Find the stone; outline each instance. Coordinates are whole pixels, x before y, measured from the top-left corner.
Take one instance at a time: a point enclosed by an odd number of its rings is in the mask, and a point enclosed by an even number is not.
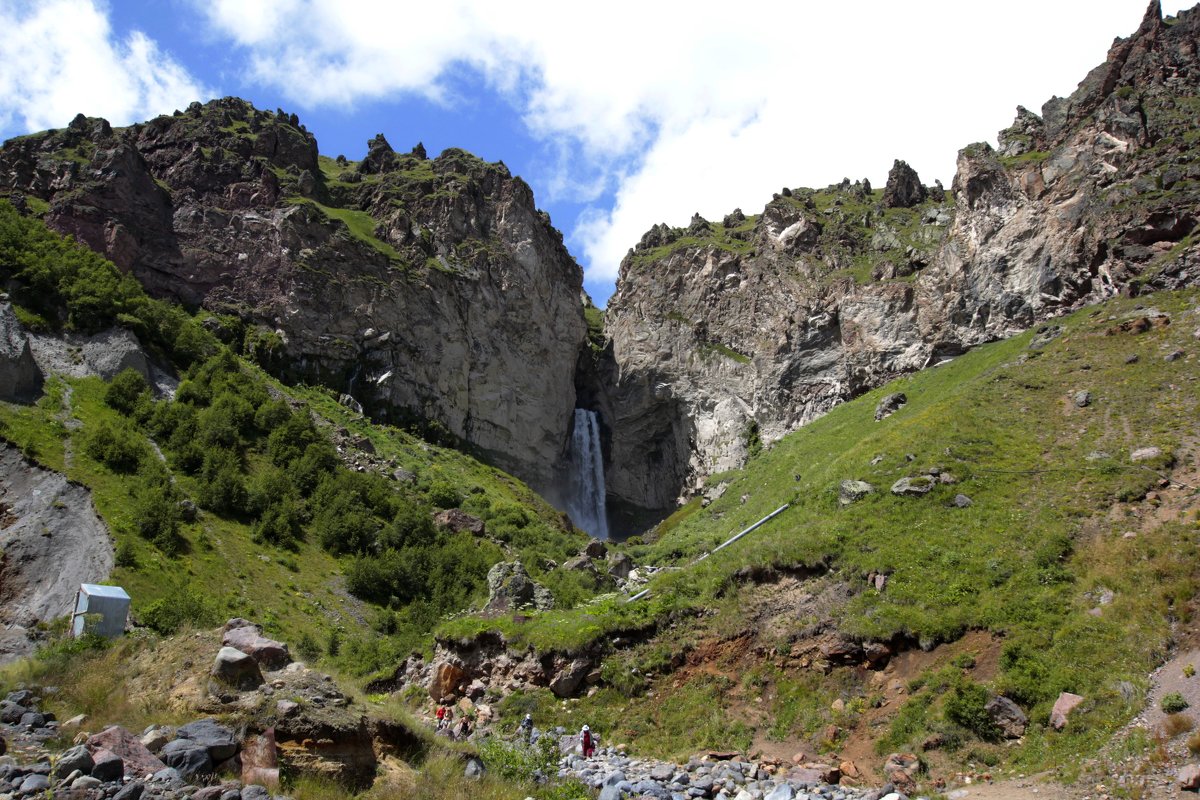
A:
[[[588,542],[581,554],[593,559],[604,559],[608,554],[608,549],[606,544],[602,540],[593,539]]]
[[[214,763],[222,762],[232,757],[238,751],[238,744],[232,730],[221,724],[215,719],[208,718],[189,723],[179,728],[176,733],[177,740],[189,740],[205,747]]]
[[[167,732],[160,728],[153,728],[142,735],[140,742],[150,753],[156,753],[171,740]]]
[[[1027,716],[1015,702],[1001,695],[990,699],[985,705],[985,711],[992,722],[1000,731],[1005,738],[1014,739],[1021,737],[1025,732],[1028,722]]]
[[[1136,449],[1131,454],[1130,459],[1134,464],[1159,458],[1163,455],[1162,449],[1156,446],[1148,446]]]
[[[252,690],[263,684],[264,680],[258,664],[252,656],[232,647],[225,646],[220,649],[215,659],[211,674],[217,680],[229,686],[244,690]]]
[[[292,661],[287,644],[261,636],[256,627],[242,626],[227,631],[223,637],[223,645],[233,648],[250,656],[263,668],[270,670],[280,670]]]
[[[121,757],[128,775],[132,777],[139,777],[157,772],[165,768],[165,764],[143,746],[135,734],[119,726],[112,726],[88,738],[86,743],[94,758],[97,751],[101,749],[107,750]]]
[[[564,698],[573,696],[591,669],[591,662],[585,659],[574,659],[558,670],[550,680],[549,687],[557,697]]]
[[[955,496],[952,502],[955,507],[962,509],[971,507],[973,505],[973,501],[966,495],[960,493]]]
[[[214,765],[207,748],[200,743],[185,739],[176,739],[165,746],[159,753],[161,760],[168,766],[176,770],[183,779],[189,780],[198,775],[213,773]]]
[[[107,749],[99,748],[92,752],[93,765],[90,772],[91,776],[103,782],[119,781],[125,775],[125,765],[123,759],[115,753]]]
[[[72,790],[86,791],[100,786],[104,783],[97,778],[90,776],[85,776],[81,775],[69,783]]]
[[[29,337],[17,318],[10,302],[0,302],[0,401],[29,404],[41,397],[44,380],[43,372],[34,359]]]
[[[840,482],[838,499],[840,505],[845,506],[852,504],[864,498],[875,491],[875,487],[871,484],[867,482],[859,480],[845,479]]]
[[[428,691],[432,701],[441,702],[447,698],[458,693],[461,684],[465,677],[465,672],[457,665],[447,662],[435,666]]]
[[[248,736],[243,743],[240,754],[242,767],[241,780],[246,785],[256,784],[273,789],[279,788],[280,774],[274,728],[269,728],[261,734]]]
[[[890,490],[892,494],[899,496],[921,496],[930,492],[935,484],[934,480],[926,476],[917,476],[911,477],[907,476],[901,478],[894,483]]]
[[[467,761],[464,771],[464,776],[468,778],[477,780],[481,778],[487,771],[486,767],[480,758],[472,756]]]
[[[441,511],[434,516],[434,521],[436,525],[454,532],[466,531],[476,536],[484,536],[486,529],[485,522],[481,519],[456,508]]]
[[[782,783],[766,794],[764,800],[793,800],[795,793],[791,786],[787,783]]]
[[[911,794],[916,788],[915,779],[921,768],[920,760],[916,755],[909,753],[891,753],[885,760],[882,771],[886,779],[893,784],[895,788],[907,794]]]
[[[607,785],[602,787],[597,797],[597,800],[622,800],[622,795],[621,791],[616,785]]]
[[[1071,712],[1084,701],[1084,697],[1068,692],[1061,692],[1051,711],[1050,718],[1050,725],[1056,730],[1060,731],[1066,726]]]
[[[889,172],[882,200],[884,208],[910,208],[923,202],[927,196],[927,190],[921,183],[917,172],[905,162],[901,160],[895,160],[893,166]]]
[[[112,798],[112,800],[140,800],[145,790],[145,786],[143,782],[139,780],[135,780],[128,783],[117,792]]]
[[[68,719],[62,723],[60,727],[65,730],[70,730],[80,728],[88,721],[89,717],[85,714],[78,714]]]
[[[1181,789],[1189,791],[1195,791],[1200,790],[1200,765],[1194,764],[1188,764],[1180,769],[1177,774],[1177,780]]]
[[[21,727],[32,728],[39,728],[44,727],[46,720],[43,714],[33,711],[24,713],[18,723]]]
[[[614,551],[609,553],[608,560],[608,574],[612,577],[623,580],[628,579],[633,569],[633,561],[627,554]]]
[[[77,770],[82,774],[91,774],[94,761],[91,753],[85,745],[77,745],[61,753],[53,769],[53,775],[61,780],[72,772]]]
[[[21,781],[17,791],[20,794],[32,794],[49,790],[50,786],[50,782],[47,776],[39,774],[27,774]]]
[[[1182,350],[1175,350],[1164,356],[1163,360],[1167,362],[1173,362],[1181,359],[1187,354]]]
[[[520,560],[508,562],[499,562],[490,569],[487,576],[489,598],[485,608],[490,611],[508,611],[532,607],[542,611],[552,607],[553,601],[552,595],[542,586],[531,579]]]
[[[891,415],[907,404],[907,396],[903,393],[893,393],[885,396],[877,404],[874,417],[876,421],[880,421]]]
[[[1089,390],[1083,390],[1076,392],[1073,396],[1073,401],[1076,406],[1080,408],[1084,408],[1090,405],[1092,401],[1092,396]]]
[[[241,800],[271,800],[271,794],[266,786],[255,784],[249,784],[244,787],[241,792]]]

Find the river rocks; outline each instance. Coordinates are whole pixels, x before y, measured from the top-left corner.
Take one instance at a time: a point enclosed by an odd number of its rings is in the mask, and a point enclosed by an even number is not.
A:
[[[838,497],[840,505],[845,506],[850,505],[864,498],[875,491],[875,487],[866,481],[847,479],[840,482]]]
[[[489,598],[485,608],[491,611],[505,611],[531,607],[540,610],[545,610],[553,607],[553,597],[547,589],[531,579],[520,561],[498,562],[488,572],[487,579]]]
[[[1028,723],[1027,717],[1017,704],[1004,696],[998,696],[989,700],[985,706],[985,711],[992,722],[1000,731],[1005,738],[1013,739],[1018,738],[1024,734]]]
[[[211,674],[217,680],[229,686],[244,690],[252,690],[263,684],[264,680],[258,665],[253,657],[233,647],[223,646],[219,651],[215,659]]]
[[[894,413],[907,404],[907,396],[903,393],[893,393],[884,396],[879,402],[876,407],[874,417],[875,421],[880,421]]]
[[[10,303],[0,301],[0,401],[19,403],[32,403],[41,395],[44,378],[40,368],[34,359],[28,336],[17,319]]]
[[[1050,713],[1050,725],[1056,730],[1062,730],[1067,725],[1069,717],[1072,711],[1084,701],[1084,697],[1068,692],[1061,692]]]

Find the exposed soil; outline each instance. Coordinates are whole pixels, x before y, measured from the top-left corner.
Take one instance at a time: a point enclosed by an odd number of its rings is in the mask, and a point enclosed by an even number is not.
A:
[[[89,491],[68,481],[63,475],[28,464],[16,448],[0,442],[0,559],[0,664],[32,652],[33,643],[27,631],[38,622],[48,622],[69,613],[80,584],[106,580],[113,567],[113,549],[106,527],[95,512]]]

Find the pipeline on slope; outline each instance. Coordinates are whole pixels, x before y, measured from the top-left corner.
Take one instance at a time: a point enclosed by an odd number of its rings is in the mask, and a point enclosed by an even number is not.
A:
[[[714,554],[735,542],[777,516],[790,507],[790,503],[786,503],[743,530],[731,537],[711,551],[704,553],[686,566],[692,567]],[[652,591],[648,588],[626,599],[626,604],[631,603],[648,595]]]

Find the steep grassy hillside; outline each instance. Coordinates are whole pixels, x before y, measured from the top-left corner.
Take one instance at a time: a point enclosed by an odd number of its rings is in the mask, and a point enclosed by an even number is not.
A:
[[[89,487],[115,541],[118,565],[112,579],[132,593],[135,618],[166,634],[186,625],[209,625],[235,615],[253,618],[312,658],[322,655],[355,674],[382,668],[428,641],[428,632],[440,617],[486,598],[485,573],[497,561],[519,558],[566,606],[589,596],[599,587],[553,566],[577,552],[586,538],[522,483],[457,451],[433,445],[397,428],[373,425],[320,388],[285,388],[240,354],[266,345],[230,334],[237,321],[205,315],[194,318],[175,306],[153,300],[105,259],[46,230],[42,222],[19,216],[7,202],[0,203],[0,280],[11,295],[19,318],[41,332],[87,334],[117,324],[136,331],[164,366],[178,368],[182,380],[173,398],[153,395],[143,377],[130,369],[113,379],[50,377],[43,397],[31,406],[0,404],[0,434],[33,460]],[[435,510],[458,507],[486,522],[485,536],[437,528],[431,519]]]
[[[615,639],[601,668],[605,687],[567,710],[537,692],[511,699],[512,713],[531,706],[554,719],[585,718],[656,753],[682,755],[700,748],[750,748],[779,753],[914,748],[949,749],[955,759],[1042,766],[1098,746],[1140,706],[1148,675],[1193,613],[1198,572],[1195,420],[1200,402],[1196,337],[1200,293],[1191,291],[1107,302],[877,389],[836,409],[752,459],[745,469],[711,478],[712,504],[694,501],[632,546],[634,556],[664,567],[644,601],[604,598],[583,611],[543,613],[525,621],[462,618],[441,626],[443,636],[466,639],[482,629],[498,629],[516,646],[575,649]],[[1003,746],[981,707],[997,693],[1015,700],[1029,714],[1031,726],[1020,747]],[[1087,698],[1063,733],[1048,729],[1047,713],[1061,690]],[[688,567],[692,560],[786,502],[789,510],[718,555]],[[847,506],[839,503],[839,485],[846,479],[868,481],[875,490]],[[874,414],[881,397],[903,391],[908,404],[878,422]],[[890,487],[903,477],[930,488],[923,496],[896,496]],[[1150,446],[1162,452],[1134,461],[1133,452]]]

